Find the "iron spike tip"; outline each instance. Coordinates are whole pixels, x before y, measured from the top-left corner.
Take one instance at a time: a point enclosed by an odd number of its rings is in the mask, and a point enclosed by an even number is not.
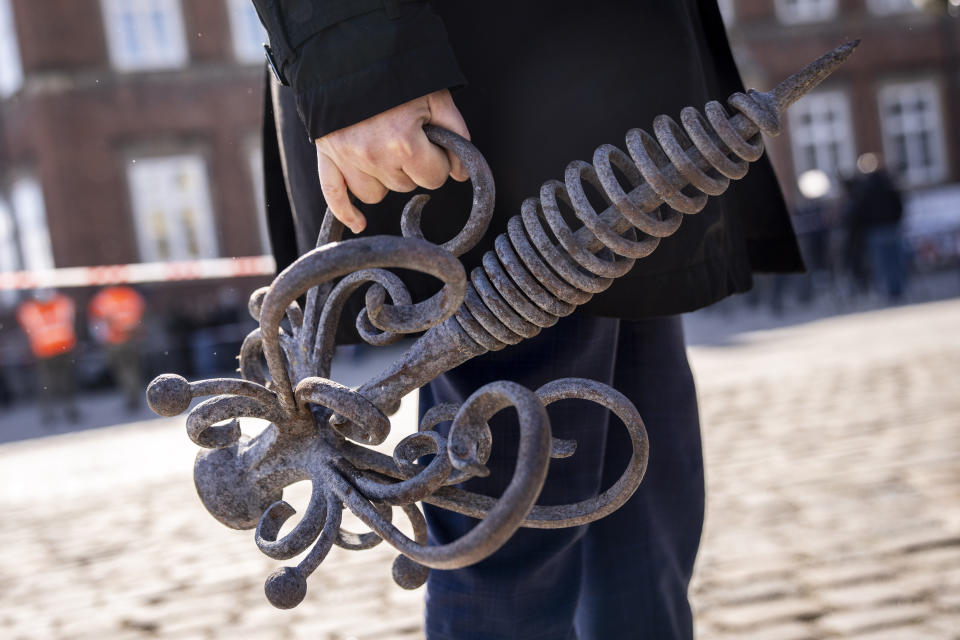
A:
[[[860,43],[861,39],[855,39],[837,47],[819,58],[785,80],[770,92],[776,103],[778,110],[783,111],[817,86],[828,77],[847,59]]]

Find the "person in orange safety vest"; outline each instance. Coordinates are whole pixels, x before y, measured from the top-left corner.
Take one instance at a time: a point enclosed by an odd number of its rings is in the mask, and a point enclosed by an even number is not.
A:
[[[50,423],[55,419],[55,409],[58,404],[63,405],[67,419],[74,423],[80,419],[75,399],[75,362],[73,353],[77,342],[75,326],[75,304],[71,298],[53,290],[40,290],[35,293],[34,297],[21,303],[17,311],[17,320],[27,336],[31,350],[37,361],[37,373],[41,397],[40,408],[43,422]]]
[[[115,382],[124,392],[127,410],[134,411],[143,405],[143,387],[140,368],[139,336],[145,305],[143,297],[133,288],[123,285],[106,287],[96,294],[88,306],[88,318],[92,334],[97,341],[106,348]]]
[[[124,391],[127,410],[134,411],[143,404],[143,388],[140,369],[139,336],[145,305],[143,297],[134,289],[128,286],[119,285],[106,287],[96,294],[88,305],[88,318],[92,334],[97,341],[106,348],[115,383]]]

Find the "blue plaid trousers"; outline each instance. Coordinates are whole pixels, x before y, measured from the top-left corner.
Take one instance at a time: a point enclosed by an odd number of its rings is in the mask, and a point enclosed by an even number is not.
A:
[[[573,315],[532,339],[473,360],[435,380],[421,392],[420,413],[441,402],[461,403],[481,385],[504,378],[534,389],[560,377],[585,377],[609,384],[632,400],[643,418],[650,440],[650,459],[645,477],[637,493],[615,513],[590,525],[558,530],[520,529],[499,551],[476,565],[453,571],[432,570],[427,584],[426,629],[428,640],[559,640],[692,639],[692,619],[687,594],[703,523],[704,483],[697,403],[679,316],[633,321]],[[624,426],[604,408],[586,401],[566,400],[548,407],[554,437],[577,439],[577,451],[571,458],[553,460],[539,504],[559,504],[582,500],[610,486],[621,474],[631,453]],[[465,488],[492,496],[501,495],[515,467],[518,431],[514,414],[507,409],[490,420],[494,438],[489,477],[470,479]],[[477,520],[427,505],[425,509],[432,544],[447,544],[473,527]]]

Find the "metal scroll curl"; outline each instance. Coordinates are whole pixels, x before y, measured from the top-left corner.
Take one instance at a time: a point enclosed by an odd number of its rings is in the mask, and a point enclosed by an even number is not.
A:
[[[700,112],[688,106],[678,122],[665,115],[655,119],[652,134],[636,128],[626,134],[626,152],[608,143],[597,148],[591,162],[571,161],[562,179],[544,183],[538,197],[526,200],[469,278],[458,258],[481,239],[490,221],[494,199],[493,177],[481,154],[466,139],[434,127],[425,127],[429,139],[457,154],[469,171],[474,199],[462,231],[439,246],[425,240],[421,227],[427,196],[413,196],[401,214],[402,237],[378,236],[342,241],[343,226],[327,212],[316,247],[280,273],[271,285],[252,293],[248,309],[260,326],[246,337],[240,352],[240,377],[190,382],[174,373],[157,377],[147,389],[148,404],[161,416],[183,414],[195,398],[208,397],[188,412],[187,434],[201,449],[193,472],[198,494],[211,515],[229,527],[255,530],[255,545],[275,560],[303,559],[272,573],[265,582],[266,598],[279,609],[296,606],[306,595],[307,579],[334,546],[363,551],[385,541],[400,553],[393,565],[393,579],[404,589],[422,586],[431,568],[452,569],[474,564],[498,550],[519,527],[552,528],[582,525],[608,515],[629,499],[642,481],[649,453],[643,421],[627,397],[592,379],[561,379],[533,391],[506,380],[480,387],[461,406],[439,405],[424,414],[418,431],[400,440],[390,457],[371,448],[388,437],[391,416],[402,397],[471,358],[536,335],[607,287],[678,229],[684,216],[698,213],[709,198],[721,195],[763,152],[762,136],[780,133],[779,113],[833,72],[858,45],[853,41],[821,57],[768,93],[734,94],[725,106],[712,101]],[[632,443],[632,455],[618,480],[592,498],[565,505],[536,505],[552,459],[576,455],[577,442],[552,438],[547,407],[563,399],[601,404],[620,419]],[[397,361],[354,390],[330,379],[335,333],[348,297],[365,288],[365,306],[355,321],[361,338],[373,346],[389,345],[405,335],[422,334]],[[487,421],[504,410],[516,412],[520,430],[515,469],[504,493],[497,499],[466,490],[462,482],[489,474],[487,463],[495,436]],[[478,519],[477,526],[445,545],[428,545],[425,519],[417,503],[427,503]],[[279,534],[296,511],[281,498],[285,486],[307,479],[313,485],[304,516],[285,535]],[[443,286],[426,300],[416,301],[393,269],[415,270],[435,277]],[[239,419],[264,418],[270,425],[252,437],[241,432]],[[356,534],[341,526],[346,507],[370,529]],[[397,507],[409,522],[410,537],[392,522]],[[597,212],[586,190],[600,196],[606,208]],[[563,210],[572,211],[580,226],[571,227]],[[588,424],[579,437],[592,437]]]

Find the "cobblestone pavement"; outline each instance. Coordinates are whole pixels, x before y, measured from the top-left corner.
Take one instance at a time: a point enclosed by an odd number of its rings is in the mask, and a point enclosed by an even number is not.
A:
[[[721,346],[692,347],[691,356],[700,387],[709,492],[705,538],[692,592],[701,640],[837,638],[918,640],[960,638],[960,299],[840,317],[782,329],[737,335]],[[207,515],[194,495],[190,474],[194,448],[184,435],[182,418],[156,420],[0,445],[0,542],[0,638],[257,638],[284,638],[405,640],[419,638],[423,591],[406,592],[392,585],[390,567],[393,555],[385,546],[359,553],[335,549],[311,580],[306,602],[290,612],[275,611],[264,600],[261,581],[278,564],[257,552],[250,533],[227,530]],[[411,404],[401,418],[409,423]]]

